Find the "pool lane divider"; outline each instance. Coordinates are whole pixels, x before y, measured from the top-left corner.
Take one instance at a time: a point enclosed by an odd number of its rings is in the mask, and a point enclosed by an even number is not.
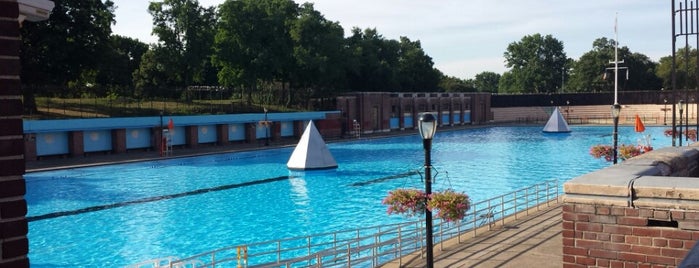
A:
[[[80,214],[104,210],[132,205],[165,200],[189,196],[243,187],[285,180],[292,178],[289,176],[282,176],[278,177],[240,183],[220,186],[195,190],[181,193],[151,197],[104,205],[88,207],[75,210],[57,212],[27,217],[28,222],[36,221]],[[395,175],[388,176],[372,180],[350,184],[350,186],[359,187],[382,182],[407,177],[418,174],[416,170]]]
[[[407,172],[395,175],[388,176],[372,180],[350,184],[350,186],[358,187],[365,186],[371,184],[378,183],[390,180],[408,177],[418,174],[420,174],[416,171],[411,171]]]
[[[79,214],[93,212],[126,206],[171,199],[195,195],[219,191],[267,183],[280,181],[289,179],[289,176],[279,176],[281,177],[271,178],[253,181],[234,184],[224,185],[215,187],[199,189],[181,193],[151,197],[104,205],[88,207],[75,210],[57,212],[34,216],[27,217],[27,221],[29,222]]]

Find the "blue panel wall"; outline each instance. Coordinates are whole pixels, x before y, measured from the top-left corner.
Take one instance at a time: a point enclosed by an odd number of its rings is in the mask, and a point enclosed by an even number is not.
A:
[[[257,139],[261,139],[265,138],[269,136],[270,138],[272,135],[272,126],[266,126],[259,123],[257,124],[255,124],[256,130],[256,135]]]
[[[454,124],[460,124],[461,122],[461,113],[459,112],[454,112],[454,114],[452,116]]]
[[[198,126],[198,143],[215,143],[217,140],[217,136],[216,125],[200,125],[202,126]]]
[[[83,138],[84,152],[92,152],[107,151],[111,151],[112,143],[111,130],[91,130],[83,132]]]
[[[392,117],[391,119],[390,117],[389,125],[390,129],[396,129],[400,128],[399,122],[399,118],[397,117]]]
[[[185,145],[186,143],[185,127],[181,126],[175,126],[173,130],[171,132],[170,130],[171,140],[171,145]]]
[[[281,122],[281,136],[284,137],[293,137],[294,135],[293,122]]]
[[[125,129],[126,143],[126,149],[130,149],[147,148],[151,147],[151,140],[150,129],[142,128],[138,129]]]
[[[470,111],[465,111],[464,114],[464,123],[471,123],[471,116]]]
[[[212,115],[198,116],[166,116],[162,118],[160,116],[142,117],[108,118],[49,120],[23,120],[24,134],[37,134],[37,156],[69,154],[68,135],[69,131],[84,131],[84,138],[85,152],[112,150],[111,130],[116,129],[125,129],[126,149],[150,148],[152,136],[151,129],[161,127],[161,118],[164,125],[171,119],[174,121],[175,127],[171,134],[172,145],[186,145],[185,126],[198,126],[199,143],[217,142],[217,132],[215,128],[216,124],[225,124],[229,126],[228,137],[229,141],[245,141],[245,123],[258,123],[265,115],[259,114],[251,114]],[[327,114],[339,114],[339,111],[317,112],[269,113],[268,120],[282,123],[281,135],[285,137],[293,136],[294,129],[293,122],[297,120],[307,121],[325,119]],[[257,138],[263,138],[267,136],[266,129],[257,127]],[[203,133],[201,127],[207,127],[207,133]],[[92,132],[97,132],[96,136],[91,136]]]
[[[413,120],[412,115],[408,116],[405,116],[404,119],[404,128],[412,128],[414,127],[414,123]]]
[[[243,124],[231,124],[227,127],[229,127],[228,132],[228,140],[231,141],[241,141],[245,140],[245,125]]]
[[[450,116],[448,112],[444,112],[442,115],[442,121],[441,121],[443,125],[447,125],[450,124],[450,120],[449,122]]]
[[[37,151],[37,156],[58,155],[65,154],[69,154],[68,137],[68,132],[48,132],[46,133],[37,133],[36,137]]]

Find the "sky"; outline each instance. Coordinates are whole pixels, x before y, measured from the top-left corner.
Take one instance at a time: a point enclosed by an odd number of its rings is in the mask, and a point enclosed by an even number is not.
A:
[[[593,41],[598,38],[616,39],[614,28],[616,16],[618,22],[617,34],[620,46],[626,46],[633,52],[644,54],[655,61],[672,53],[671,2],[658,0],[595,0],[573,1],[547,0],[346,0],[294,0],[298,3],[311,2],[316,10],[322,13],[327,20],[339,22],[348,37],[352,28],[374,28],[386,39],[399,39],[402,35],[413,41],[419,40],[423,49],[433,60],[435,67],[447,75],[463,79],[473,79],[476,74],[487,71],[501,74],[507,70],[503,55],[509,44],[520,41],[524,36],[536,34],[550,35],[563,43],[565,52],[568,57],[576,60],[585,53],[591,50]],[[112,26],[113,33],[138,39],[147,43],[157,42],[157,38],[151,36],[152,18],[147,12],[148,0],[114,0],[116,7],[116,24]],[[198,0],[201,6],[218,6],[225,0]],[[684,37],[677,44],[684,44]]]

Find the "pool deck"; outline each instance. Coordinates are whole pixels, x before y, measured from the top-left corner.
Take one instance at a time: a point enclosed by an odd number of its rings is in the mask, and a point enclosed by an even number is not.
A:
[[[463,234],[459,242],[456,238],[435,244],[435,267],[562,267],[562,248],[561,203],[556,202],[552,205],[538,211],[528,213],[511,221],[506,220],[504,224],[495,224],[491,230],[477,230],[475,237],[472,232]],[[196,148],[177,148],[173,150],[173,155],[168,157],[161,157],[157,151],[135,151],[119,154],[108,154],[100,153],[84,157],[50,158],[27,162],[26,167],[27,172],[83,167],[88,166],[124,163],[231,152],[269,149],[295,145],[295,141],[289,140],[271,142],[270,146],[264,146],[263,142],[252,144],[234,144],[222,146],[201,145]],[[382,267],[425,267],[425,260],[419,256],[413,255],[387,264]],[[401,135],[414,135],[417,131],[403,131],[396,133],[366,135],[361,138],[365,139]],[[448,128],[456,130],[475,126]]]

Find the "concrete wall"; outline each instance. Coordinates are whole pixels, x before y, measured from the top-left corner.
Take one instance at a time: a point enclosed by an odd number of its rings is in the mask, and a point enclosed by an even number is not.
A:
[[[699,172],[698,168],[699,154],[696,147],[672,147],[653,151],[607,168],[578,177],[564,184],[565,193],[563,211],[563,259],[564,267],[675,267],[680,264],[699,238]]]
[[[298,137],[293,129],[294,122],[307,122],[314,119],[321,134],[326,138],[339,138],[342,132],[339,112],[300,112],[298,113],[272,113],[268,115],[270,123],[269,127],[261,123],[264,114],[247,114],[225,115],[145,117],[123,118],[107,118],[60,120],[28,120],[23,122],[25,139],[28,145],[24,149],[27,161],[37,160],[43,157],[56,156],[80,157],[98,153],[124,153],[130,150],[162,150],[162,129],[167,129],[168,121],[173,120],[173,129],[168,131],[170,145],[197,148],[200,144],[219,145],[226,145],[232,142],[242,142],[251,143],[268,138],[273,141],[283,138],[293,138]]]
[[[0,169],[0,267],[29,267],[27,234],[28,230],[28,224],[26,219],[27,207],[25,197],[26,188],[23,176],[25,171],[23,134],[20,72],[21,68],[19,53],[21,43],[18,18],[18,4],[13,0],[0,0],[0,127]],[[33,139],[30,135],[29,140]]]
[[[358,122],[360,127],[358,131],[364,134],[377,133],[416,128],[419,114],[425,112],[431,112],[435,114],[440,126],[449,126],[471,124],[481,124],[489,121],[492,117],[490,110],[490,93],[446,93],[424,92],[399,93],[379,92],[359,92],[337,97],[337,109],[341,111],[341,118],[343,134],[356,135],[355,131],[354,122]]]

